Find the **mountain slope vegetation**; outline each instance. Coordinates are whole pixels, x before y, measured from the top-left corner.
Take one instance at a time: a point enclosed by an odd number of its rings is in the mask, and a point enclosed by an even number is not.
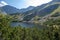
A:
[[[53,14],[51,13],[54,12],[59,6],[60,8],[59,4],[52,4],[54,5],[50,5],[43,9],[38,11],[27,12],[28,14],[24,17],[24,21],[26,18],[26,20],[30,20],[36,16],[44,17],[45,16],[49,14]],[[29,18],[29,16],[30,16],[30,17]]]

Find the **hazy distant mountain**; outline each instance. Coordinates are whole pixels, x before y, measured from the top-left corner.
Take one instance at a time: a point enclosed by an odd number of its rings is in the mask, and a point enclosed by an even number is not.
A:
[[[7,6],[0,7],[1,9],[2,10],[9,14],[18,13],[20,12],[20,10],[16,8],[9,5],[5,5]]]
[[[31,10],[26,12],[26,13],[31,12],[35,12],[39,10],[43,9],[43,7],[44,7],[48,4],[45,4],[38,6]]]
[[[5,2],[4,1],[0,1],[0,9],[8,14],[10,14],[20,12],[20,10],[14,7],[9,5]]]
[[[9,14],[18,13],[22,13],[33,9],[35,7],[31,6],[25,9],[18,9],[14,7],[9,5],[4,5],[6,6],[0,7],[3,11],[4,11]]]
[[[34,6],[28,6],[30,7],[20,9],[20,12],[23,13],[27,11],[29,11],[35,8]]]
[[[29,8],[18,9],[14,7],[9,5],[5,2],[3,3],[1,0],[0,5],[0,9],[4,11],[8,14],[20,13],[22,13],[33,9],[34,7],[33,6],[27,7]],[[4,3],[5,3],[5,4],[4,5]]]

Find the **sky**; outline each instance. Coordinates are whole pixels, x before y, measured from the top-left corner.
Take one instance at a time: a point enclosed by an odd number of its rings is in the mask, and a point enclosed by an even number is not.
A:
[[[35,6],[35,7],[49,2],[53,0],[0,0],[0,2],[4,3],[6,5],[10,5],[20,9],[22,8],[26,8],[30,6]]]

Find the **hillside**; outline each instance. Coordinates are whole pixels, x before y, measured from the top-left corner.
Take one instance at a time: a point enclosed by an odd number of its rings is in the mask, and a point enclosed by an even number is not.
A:
[[[39,17],[35,19],[38,19],[39,22],[40,18],[42,20],[51,16],[55,14],[58,15],[56,13],[60,10],[59,6],[60,8],[60,1],[58,0],[54,0],[50,2],[36,7],[31,6],[27,8],[19,9],[16,8],[12,6],[8,5],[6,5],[2,7],[0,7],[2,10],[2,11],[7,12],[5,13],[12,15],[10,14],[15,15],[17,15],[15,17],[19,16],[18,17],[17,19],[21,20],[20,19],[20,18],[24,21],[30,21],[34,20],[37,15]]]
[[[52,13],[45,16],[41,18],[40,19],[39,21],[37,18],[37,22],[42,24],[47,21],[51,20],[55,20],[60,19],[60,7],[57,8],[57,9],[52,12]]]
[[[36,16],[43,17],[50,14],[54,14],[51,12],[54,12],[59,6],[60,8],[60,4],[58,3],[54,3],[56,4],[51,4],[47,6],[47,5],[42,9],[39,10],[39,7],[37,11],[34,11],[34,10],[30,12],[31,11],[25,13],[27,13],[27,14],[24,18],[24,20],[29,20],[35,17]],[[30,16],[30,17],[29,18],[29,16]]]

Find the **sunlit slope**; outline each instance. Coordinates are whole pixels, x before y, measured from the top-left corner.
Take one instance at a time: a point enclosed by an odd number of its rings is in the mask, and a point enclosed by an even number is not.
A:
[[[60,5],[60,3],[56,3],[48,5],[47,5],[43,8],[39,10],[39,9],[34,11],[33,9],[31,12],[26,12],[27,14],[28,15],[24,16],[24,20],[29,20],[35,17],[36,16],[43,17],[47,15],[53,14],[55,10],[59,9]]]

